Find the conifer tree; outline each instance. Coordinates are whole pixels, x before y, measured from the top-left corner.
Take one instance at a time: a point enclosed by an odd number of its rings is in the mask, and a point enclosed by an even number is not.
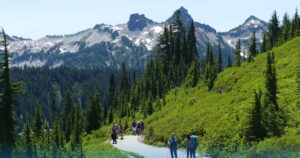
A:
[[[197,61],[193,61],[191,66],[190,67],[186,77],[186,86],[195,87],[197,85],[199,78],[199,65]]]
[[[52,122],[55,118],[55,117],[57,114],[57,109],[55,99],[53,99],[52,102],[50,109],[51,111],[50,126],[51,129],[52,126]]]
[[[232,64],[230,55],[228,55],[228,60],[227,64],[228,62],[227,67],[232,67]]]
[[[194,60],[198,59],[197,58],[197,52],[196,41],[195,30],[194,21],[192,21],[191,24],[190,28],[188,32],[188,58],[187,62],[189,66],[193,61]]]
[[[123,63],[121,67],[121,75],[120,92],[120,99],[117,101],[119,101],[119,105],[118,109],[121,115],[121,117],[122,117],[126,116],[127,112],[128,105],[127,103],[129,100],[129,95],[130,87],[129,80],[127,72],[125,63]]]
[[[274,12],[268,26],[268,37],[270,45],[270,49],[274,47],[277,43],[279,38],[280,33],[279,22],[278,17],[276,11],[274,11]]]
[[[67,142],[69,142],[71,134],[73,128],[74,118],[74,102],[70,93],[67,93],[65,99],[64,98],[64,103],[63,118],[63,131],[65,135],[64,136]]]
[[[108,95],[108,106],[111,107],[115,107],[116,101],[116,86],[114,74],[112,73],[109,80],[109,84]]]
[[[57,120],[54,120],[53,122],[53,126],[52,124],[53,128],[51,133],[52,135],[52,142],[57,148],[60,147],[60,133],[59,128],[60,128]]]
[[[73,134],[72,139],[73,137],[72,141],[72,145],[73,143],[76,147],[80,145],[82,141],[81,139],[81,135],[83,131],[83,118],[81,109],[79,105],[76,105],[75,108],[75,119],[73,127],[72,136]]]
[[[267,37],[265,32],[263,35],[263,36],[261,48],[261,53],[263,53],[267,51],[268,50],[267,45]]]
[[[235,56],[235,66],[240,67],[240,66],[241,61],[240,63],[241,58],[241,54],[240,56],[241,50],[241,43],[239,38],[236,45]]]
[[[266,135],[266,132],[263,126],[262,115],[262,110],[261,101],[262,93],[260,89],[259,92],[254,91],[254,106],[251,111],[250,116],[249,127],[247,130],[246,137],[248,141],[258,141],[263,140]]]
[[[223,65],[222,52],[221,45],[219,41],[218,50],[218,60],[217,58],[218,64],[218,73],[220,73],[223,69]]]
[[[300,18],[298,14],[298,10],[297,8],[293,19],[291,23],[290,35],[290,39],[291,38],[295,37],[299,35],[300,25]]]
[[[214,62],[214,57],[212,47],[209,42],[207,45],[206,60],[205,60],[207,65],[213,66]]]
[[[86,116],[87,124],[86,129],[87,133],[91,133],[91,131],[98,129],[101,127],[101,122],[103,122],[103,110],[100,102],[100,98],[99,93],[95,93],[90,99],[89,104],[87,108]]]
[[[147,102],[147,110],[146,108],[147,115],[150,115],[154,112],[152,100],[152,96],[151,98],[150,96]]]
[[[23,129],[23,140],[25,151],[25,155],[23,155],[27,158],[33,158],[33,153],[32,138],[32,132],[28,121],[27,119]]]
[[[281,35],[280,39],[281,43],[286,42],[289,38],[291,26],[290,27],[291,23],[290,25],[290,20],[287,13],[286,12],[283,18],[283,23],[282,21],[283,25],[282,23]]]
[[[276,71],[274,61],[274,57],[275,59],[273,52],[272,54],[268,53],[267,58],[267,64],[266,73],[265,80],[266,78],[265,85],[266,90],[265,94],[264,99],[263,105],[264,103],[264,110],[263,123],[266,130],[266,134],[270,137],[275,136],[280,136],[283,134],[283,130],[285,125],[285,119],[282,110],[280,109],[279,108],[277,100],[277,92],[278,94],[277,88],[277,84]]]
[[[114,119],[113,112],[112,108],[109,109],[108,119],[108,123],[112,123]]]
[[[51,143],[52,153],[51,153],[54,158],[58,158],[60,157],[61,149],[62,148],[64,147],[64,137],[63,133],[61,129],[61,127],[58,120],[55,117],[54,120],[52,122],[52,129],[50,135],[51,133]]]
[[[37,105],[34,119],[34,130],[35,138],[37,139],[41,139],[41,138],[43,134],[43,120],[41,112],[40,107],[41,106]]]
[[[129,84],[129,80],[126,68],[126,64],[124,62],[121,66],[121,78],[120,89],[121,93],[124,93],[124,95],[127,94],[128,91],[130,86]]]
[[[266,80],[265,85],[267,92],[266,94],[268,98],[267,99],[271,102],[272,106],[274,106],[275,109],[278,110],[277,95],[278,91],[277,88],[277,84],[276,71],[274,63],[274,54],[272,53],[273,54],[268,53],[267,59],[267,63],[266,76],[265,75]]]
[[[211,90],[213,88],[214,82],[216,78],[217,74],[217,66],[216,68],[213,52],[212,47],[208,42],[207,47],[206,59],[205,63],[206,61],[205,68],[205,77],[206,83],[208,87],[208,90]]]
[[[15,146],[16,139],[15,136],[16,131],[15,130],[14,107],[14,103],[13,94],[20,93],[22,92],[22,82],[17,82],[13,83],[11,82],[10,71],[9,61],[10,59],[8,49],[7,37],[3,29],[1,33],[3,38],[0,42],[0,44],[3,48],[4,49],[0,50],[1,57],[2,63],[1,61],[0,68],[1,72],[0,77],[1,81],[0,82],[1,90],[0,113],[1,118],[0,123],[0,156],[8,158],[12,157],[12,153]]]
[[[248,63],[249,62],[253,62],[254,61],[254,57],[257,55],[257,51],[256,42],[255,32],[254,31],[250,42],[249,51]]]

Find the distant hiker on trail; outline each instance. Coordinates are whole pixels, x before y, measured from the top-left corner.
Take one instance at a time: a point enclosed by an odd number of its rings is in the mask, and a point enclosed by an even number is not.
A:
[[[117,125],[115,124],[114,123],[111,131],[111,137],[113,141],[113,144],[117,144]]]
[[[177,147],[178,143],[174,133],[172,133],[172,136],[168,143],[169,145],[171,156],[171,158],[177,158]]]
[[[141,130],[140,134],[143,135],[145,127],[144,123],[145,122],[141,121]]]
[[[123,140],[123,136],[124,128],[122,124],[120,122],[118,129],[119,127],[119,133],[121,136],[121,140]]]
[[[141,133],[141,123],[142,122],[138,121],[137,126],[137,134],[140,135]]]
[[[135,135],[137,134],[137,124],[135,120],[133,120],[132,125],[132,134]]]
[[[194,131],[191,136],[191,158],[196,158],[196,150],[198,146],[198,138],[195,134]]]
[[[192,158],[192,150],[193,146],[192,142],[191,137],[190,135],[187,135],[186,140],[187,155],[187,158]]]

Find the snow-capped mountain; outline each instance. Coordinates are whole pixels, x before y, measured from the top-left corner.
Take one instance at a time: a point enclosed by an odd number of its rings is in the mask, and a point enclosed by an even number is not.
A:
[[[38,40],[24,40],[13,42],[9,45],[9,49],[13,56],[12,65],[15,66],[43,66],[54,67],[62,65],[80,67],[98,67],[102,68],[109,67],[118,67],[120,63],[124,62],[131,67],[142,67],[144,64],[148,56],[150,55],[163,28],[163,24],[147,24],[142,31],[138,30],[131,31],[127,24],[123,24],[112,26],[113,25],[98,24],[94,28],[85,30],[72,35],[56,36],[47,36]]]
[[[47,36],[37,40],[26,39],[14,37],[10,37],[10,41],[9,50],[12,55],[12,66],[24,67],[25,65],[30,66],[40,66],[55,67],[63,65],[73,67],[92,67],[105,68],[109,67],[116,68],[122,63],[126,63],[129,67],[142,68],[150,55],[154,55],[157,42],[160,35],[163,31],[165,26],[171,24],[173,20],[174,14],[164,22],[159,23],[149,19],[143,14],[136,13],[129,16],[129,21],[125,24],[112,25],[102,24],[95,25],[94,27],[71,35],[55,36]],[[207,43],[210,42],[215,50],[220,42],[222,46],[224,59],[233,55],[234,42],[239,38],[245,40],[249,39],[252,32],[264,32],[266,23],[252,16],[244,22],[244,24],[225,33],[219,33],[214,29],[208,25],[195,22],[195,33],[198,41],[197,46],[200,58],[203,58],[205,54]],[[184,7],[179,9],[181,18],[186,27],[190,26],[192,18]],[[224,60],[225,65],[227,60]]]
[[[224,33],[220,33],[227,44],[233,48],[235,48],[236,44],[239,38],[241,41],[241,46],[243,51],[248,52],[249,41],[251,38],[254,32],[256,33],[256,37],[258,45],[260,45],[262,41],[262,37],[264,32],[266,32],[267,28],[267,23],[261,20],[254,16],[250,16],[243,24],[229,31]]]

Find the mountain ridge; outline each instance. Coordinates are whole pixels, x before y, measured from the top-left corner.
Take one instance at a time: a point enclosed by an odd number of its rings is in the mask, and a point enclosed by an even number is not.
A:
[[[96,67],[105,68],[109,67],[118,68],[123,61],[130,67],[139,69],[143,67],[148,57],[155,55],[155,49],[157,41],[165,26],[169,25],[177,12],[181,12],[180,17],[184,24],[187,25],[193,20],[192,17],[184,7],[181,7],[173,13],[173,15],[164,22],[159,23],[147,18],[144,14],[135,13],[130,15],[128,23],[113,25],[103,24],[97,24],[92,28],[86,29],[73,34],[59,35],[48,35],[37,40],[25,39],[12,40],[9,49],[12,54],[12,66],[22,67],[26,65],[29,66],[39,66],[54,67],[62,65],[73,67]],[[245,36],[242,31],[237,37],[232,35],[232,30],[225,33],[219,33],[211,26],[194,21],[196,29],[195,32],[198,41],[197,45],[199,57],[204,59],[207,42],[211,43],[215,51],[219,43],[221,43],[223,51],[223,58],[226,59],[229,57],[233,58],[234,43],[239,37],[243,37],[246,41],[250,38],[247,31]],[[81,62],[75,65],[67,62],[66,56],[67,56]],[[241,27],[241,29],[247,29],[252,30],[255,29],[255,25],[249,25],[248,28],[243,27],[244,25],[240,25],[234,29]],[[90,56],[91,59],[99,58],[94,63],[82,60],[90,60],[84,56]],[[247,42],[243,42],[242,47],[247,48]],[[256,17],[264,26],[266,23]],[[257,28],[257,31],[261,32],[262,27]],[[258,43],[261,39],[258,34]],[[255,16],[250,16],[247,20],[252,18]],[[224,60],[225,65],[228,60]]]

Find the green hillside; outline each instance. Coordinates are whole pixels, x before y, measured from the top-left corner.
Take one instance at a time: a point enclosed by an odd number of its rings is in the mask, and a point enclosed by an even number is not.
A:
[[[184,134],[194,131],[201,136],[200,139],[200,150],[215,156],[224,156],[235,153],[242,157],[243,156],[253,154],[259,154],[262,156],[280,157],[287,152],[292,156],[296,156],[294,151],[300,149],[300,97],[296,90],[296,69],[299,64],[300,42],[300,38],[296,38],[272,50],[275,54],[275,62],[276,66],[279,92],[278,97],[279,106],[283,109],[288,119],[285,135],[279,138],[272,138],[266,139],[258,144],[246,144],[243,137],[246,126],[247,128],[248,117],[250,113],[250,109],[253,107],[254,97],[253,91],[261,88],[264,93],[264,89],[266,62],[266,53],[256,56],[254,63],[244,63],[239,67],[228,68],[218,75],[214,88],[209,92],[204,84],[200,83],[194,88],[188,88],[182,87],[173,89],[169,91],[165,98],[165,105],[146,120],[149,135],[146,140],[149,144],[164,145],[172,132],[175,132],[179,140],[183,143]]]

